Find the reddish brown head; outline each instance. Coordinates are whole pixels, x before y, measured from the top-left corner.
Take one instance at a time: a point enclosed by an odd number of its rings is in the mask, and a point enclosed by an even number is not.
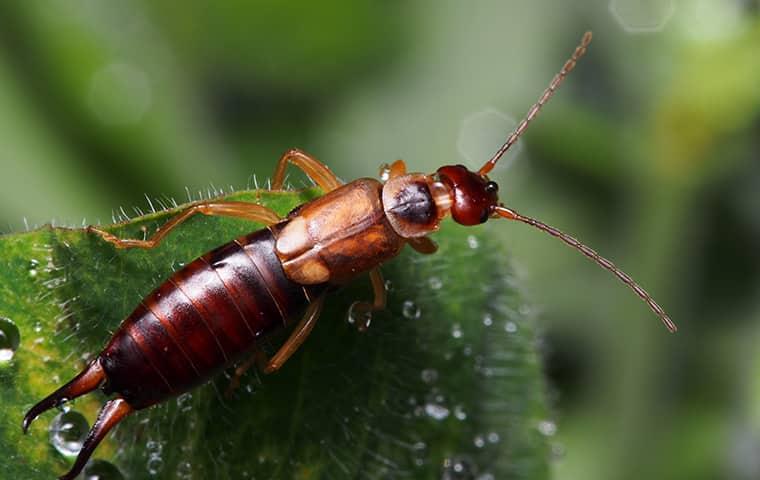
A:
[[[437,170],[440,181],[448,187],[453,194],[453,202],[451,206],[451,213],[454,220],[463,225],[474,225],[486,222],[493,213],[498,203],[498,185],[484,176],[469,170],[464,165],[443,166]]]

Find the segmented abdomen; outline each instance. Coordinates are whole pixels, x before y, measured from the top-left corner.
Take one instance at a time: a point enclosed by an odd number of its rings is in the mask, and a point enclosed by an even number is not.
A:
[[[106,393],[119,392],[134,408],[143,408],[157,403],[170,396],[180,394],[205,381],[252,349],[259,337],[287,324],[288,320],[302,315],[309,301],[323,290],[324,286],[305,287],[288,280],[274,251],[274,239],[269,229],[263,229],[224,245],[204,255],[177,272],[143,300],[137,308],[123,323],[101,354],[101,362],[107,377]]]

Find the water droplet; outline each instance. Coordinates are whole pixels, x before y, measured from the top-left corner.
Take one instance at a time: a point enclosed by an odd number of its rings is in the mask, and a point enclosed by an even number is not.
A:
[[[85,480],[124,480],[123,476],[117,467],[111,463],[100,459],[93,459],[85,467],[83,476]]]
[[[553,436],[556,432],[557,428],[554,422],[547,420],[539,422],[538,429],[543,435],[548,436]]]
[[[160,454],[162,450],[162,446],[160,442],[153,440],[148,440],[146,443],[146,448],[147,450],[156,454]]]
[[[89,424],[82,414],[73,410],[58,414],[52,421],[49,428],[49,440],[56,450],[65,456],[76,456],[81,449],[85,438],[89,429]]]
[[[394,285],[392,281],[390,280],[386,280],[384,283],[384,287],[387,292],[392,292],[394,289]]]
[[[434,290],[438,290],[442,287],[443,283],[441,279],[436,276],[432,276],[434,277],[430,277],[428,281],[430,288]]]
[[[405,318],[410,319],[416,319],[420,318],[421,314],[421,310],[414,302],[410,300],[403,301],[402,309],[402,313]]]
[[[33,329],[35,333],[40,333],[42,330],[42,326],[40,322],[35,322]]]
[[[20,333],[15,323],[7,317],[0,317],[0,364],[9,362],[13,357],[20,344]]]
[[[191,479],[193,475],[192,464],[188,461],[180,461],[177,467],[177,475],[180,479],[187,480]]]
[[[147,464],[147,470],[150,475],[157,475],[163,467],[163,460],[159,454],[154,454],[149,457]]]
[[[436,420],[443,420],[447,418],[450,413],[449,409],[442,405],[434,403],[426,403],[424,409],[425,413],[430,417]]]
[[[436,382],[438,378],[438,371],[434,369],[431,368],[427,369],[423,369],[421,372],[421,379],[426,383],[430,384]]]
[[[484,314],[483,319],[482,321],[484,326],[489,327],[493,324],[493,318],[492,314],[488,313]]]
[[[504,328],[507,333],[515,333],[517,330],[517,325],[513,322],[508,320],[505,324]]]
[[[462,421],[466,420],[467,416],[467,414],[464,409],[465,408],[461,405],[456,405],[454,408],[454,415],[458,420]]]
[[[476,469],[470,460],[462,457],[454,457],[444,459],[443,471],[441,476],[441,480],[459,480],[472,479]]]
[[[367,328],[370,326],[372,318],[372,310],[365,308],[365,304],[361,302],[355,302],[350,305],[347,314],[347,319],[349,324],[353,325],[357,325],[361,328]]]
[[[38,273],[37,268],[39,265],[39,261],[35,260],[37,259],[31,259],[29,263],[29,268],[28,272],[31,277],[36,277]]]
[[[189,412],[192,408],[192,394],[188,392],[181,395],[177,397],[176,402],[177,406],[181,412]]]
[[[473,235],[469,235],[467,238],[467,243],[470,249],[477,249],[479,246],[479,242],[477,238]]]
[[[462,337],[463,336],[463,332],[460,324],[455,322],[452,326],[451,333],[452,337],[458,339]]]
[[[481,435],[476,435],[473,440],[473,444],[474,444],[476,448],[482,448],[484,447],[486,442],[485,441],[484,437]]]
[[[500,435],[496,432],[490,432],[487,436],[487,438],[488,442],[494,444],[499,442],[500,440]]]

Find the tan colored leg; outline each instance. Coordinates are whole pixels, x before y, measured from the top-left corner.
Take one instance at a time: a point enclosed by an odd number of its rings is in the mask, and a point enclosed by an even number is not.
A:
[[[281,190],[283,186],[287,164],[290,163],[299,168],[321,188],[326,192],[333,190],[341,186],[343,183],[327,166],[308,154],[298,149],[290,149],[284,153],[278,162],[272,179],[271,188],[274,190]]]
[[[386,305],[386,291],[384,282],[380,269],[376,268],[370,271],[369,274],[373,289],[374,299],[372,303],[364,301],[358,301],[353,303],[350,307],[350,311],[354,318],[363,320],[357,323],[357,329],[362,332],[368,329],[371,318],[371,312],[385,309]]]
[[[263,372],[268,362],[265,352],[257,348],[246,361],[236,367],[235,371],[225,392],[225,398],[230,398],[235,391],[240,387],[240,380],[245,373],[255,364]]]
[[[415,238],[411,238],[406,240],[412,248],[416,251],[422,254],[432,254],[436,252],[438,248],[437,244],[431,239],[427,237],[419,237]]]
[[[118,249],[137,248],[152,249],[158,245],[170,231],[192,216],[198,213],[211,216],[224,216],[240,218],[269,225],[279,222],[281,219],[277,213],[270,209],[261,205],[245,202],[235,202],[216,201],[196,204],[188,208],[161,226],[149,240],[121,239],[110,233],[93,226],[88,226],[87,231],[98,235],[104,240],[111,243]]]
[[[315,324],[321,313],[324,300],[324,294],[310,304],[303,318],[295,328],[289,337],[279,350],[270,360],[264,369],[264,373],[269,374],[278,370],[298,349],[304,342],[313,329]]]
[[[379,174],[382,180],[385,181],[396,177],[405,175],[407,171],[405,162],[401,159],[394,161],[391,165],[383,164],[380,168]]]

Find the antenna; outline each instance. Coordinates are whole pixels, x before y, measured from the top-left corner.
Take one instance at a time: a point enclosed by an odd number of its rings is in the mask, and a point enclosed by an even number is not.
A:
[[[505,142],[487,162],[480,169],[478,173],[482,176],[488,174],[494,167],[498,161],[506,152],[518,139],[524,132],[529,124],[537,115],[541,109],[549,100],[568,74],[572,71],[579,59],[585,54],[586,50],[592,39],[592,35],[591,31],[587,31],[583,36],[581,41],[571,56],[565,63],[561,69],[554,77],[548,87],[539,98],[537,102],[529,109],[527,114],[510,135]]]
[[[600,255],[595,251],[582,243],[573,237],[564,233],[563,232],[540,221],[520,214],[514,210],[503,206],[498,206],[494,208],[494,212],[501,217],[522,222],[532,226],[558,238],[568,245],[576,249],[602,267],[613,273],[618,279],[634,291],[650,308],[662,321],[671,333],[677,332],[677,326],[654,299],[637,283],[627,274],[621,270],[610,261]]]

